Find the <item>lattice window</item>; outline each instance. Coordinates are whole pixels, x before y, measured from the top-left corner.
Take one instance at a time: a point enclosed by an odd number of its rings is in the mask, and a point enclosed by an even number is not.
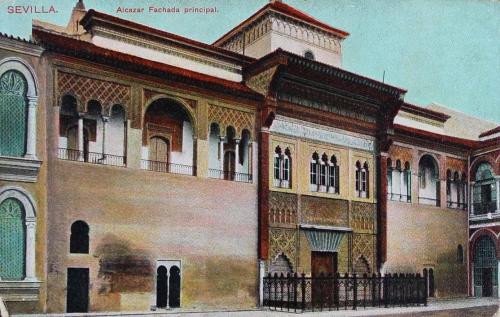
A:
[[[16,157],[24,156],[25,152],[26,132],[26,98],[27,84],[25,78],[19,73],[15,71],[7,71],[0,77],[0,155]]]
[[[25,218],[23,206],[17,199],[9,198],[0,203],[0,278],[4,280],[20,280],[24,278],[25,272],[25,226],[24,222]]]

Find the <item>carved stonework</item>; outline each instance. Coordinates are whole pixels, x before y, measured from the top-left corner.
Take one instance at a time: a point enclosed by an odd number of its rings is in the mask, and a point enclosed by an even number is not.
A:
[[[131,90],[129,86],[124,85],[113,82],[96,79],[63,72],[58,72],[57,81],[57,85],[58,99],[60,100],[66,94],[72,95],[78,100],[78,112],[85,112],[87,103],[91,100],[96,100],[103,106],[103,112],[108,113],[111,107],[116,104],[122,105],[127,111],[130,107],[131,99]]]
[[[295,229],[270,228],[269,231],[270,248],[269,251],[269,259],[272,263],[280,254],[284,254],[288,259],[293,269],[296,262],[297,252],[297,245],[298,239],[297,230]]]
[[[267,96],[269,91],[270,85],[270,84],[277,69],[277,66],[275,66],[253,77],[252,77],[246,81],[247,86],[259,93],[265,96]]]
[[[376,224],[375,222],[376,212],[376,205],[368,203],[352,202],[352,210],[350,216],[351,217],[350,221],[351,227],[357,232],[375,233]]]
[[[346,227],[348,226],[348,202],[344,200],[323,198],[303,195],[301,199],[301,219],[302,223],[321,225],[339,226]]]
[[[217,123],[221,131],[225,134],[226,128],[230,126],[234,127],[236,131],[236,138],[241,138],[241,134],[244,129],[247,129],[253,136],[254,118],[252,113],[237,110],[213,105],[209,105],[208,111],[208,115],[209,123]]]
[[[353,243],[352,258],[355,265],[359,262],[360,258],[364,259],[367,263],[371,271],[374,272],[374,264],[376,260],[375,256],[376,256],[375,248],[376,246],[376,235],[368,234],[353,234]]]
[[[277,192],[270,192],[269,195],[269,220],[270,224],[297,224],[297,195]]]
[[[467,167],[467,161],[465,160],[460,160],[455,158],[447,157],[446,158],[446,169],[451,171],[453,177],[454,172],[458,172],[460,177],[461,177],[462,173],[466,173]]]
[[[402,167],[404,167],[405,162],[409,162],[411,164],[413,160],[412,153],[412,149],[395,145],[392,145],[389,150],[389,157],[391,158],[393,167],[395,167],[396,161],[399,160],[401,161]]]

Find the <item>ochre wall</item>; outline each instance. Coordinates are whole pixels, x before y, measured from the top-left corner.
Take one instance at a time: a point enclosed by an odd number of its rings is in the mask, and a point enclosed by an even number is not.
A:
[[[156,260],[180,260],[182,280],[181,308],[248,308],[256,306],[257,276],[257,191],[255,185],[187,176],[152,172],[126,168],[103,166],[57,160],[52,163],[52,175],[49,235],[50,244],[48,282],[50,292],[47,304],[49,312],[64,312],[66,303],[66,274],[68,267],[90,267],[90,311],[147,310],[154,304]],[[70,226],[77,219],[87,222],[90,228],[90,251],[88,255],[69,254]],[[112,272],[102,272],[103,265],[111,263],[117,259],[126,259],[127,266]]]
[[[467,294],[467,254],[468,250],[467,212],[459,209],[450,209],[414,204],[388,201],[387,222],[388,253],[386,262],[383,270],[388,273],[399,272],[421,272],[425,267],[434,269],[436,297],[463,296]],[[464,263],[457,263],[457,248],[460,243],[463,247],[464,253]]]

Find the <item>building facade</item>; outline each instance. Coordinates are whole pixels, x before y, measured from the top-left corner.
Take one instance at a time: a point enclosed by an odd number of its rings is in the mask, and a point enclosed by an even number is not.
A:
[[[66,27],[39,21],[33,22],[33,42],[0,36],[0,294],[11,312],[143,311],[176,308],[199,309],[249,308],[258,305],[262,277],[266,274],[298,272],[313,276],[332,273],[428,272],[430,296],[442,297],[462,295],[490,296],[498,293],[498,247],[499,143],[498,128],[485,123],[481,136],[464,138],[447,126],[454,116],[403,102],[406,90],[342,70],[342,42],[349,35],[279,1],[272,1],[212,44],[206,44],[86,8],[79,0]]]

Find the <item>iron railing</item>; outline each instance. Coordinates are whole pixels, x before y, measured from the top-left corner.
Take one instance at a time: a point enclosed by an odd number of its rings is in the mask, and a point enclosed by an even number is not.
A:
[[[141,160],[141,169],[158,172],[161,172],[175,174],[189,175],[194,176],[196,172],[196,166],[185,165],[166,162],[149,160]]]
[[[411,202],[411,197],[410,195],[406,195],[398,193],[388,193],[388,199],[392,201],[409,202]]]
[[[234,181],[239,182],[244,182],[251,183],[252,181],[252,174],[238,173],[229,171],[225,171],[217,169],[209,169],[209,175],[208,173],[209,178],[221,179]]]
[[[474,215],[481,215],[495,212],[496,210],[496,201],[490,201],[488,202],[483,202],[473,203],[474,212]]]
[[[72,149],[58,148],[58,158],[64,160],[85,162],[86,163],[108,165],[122,167],[126,167],[126,157],[102,153],[82,151]]]
[[[341,310],[371,307],[386,307],[427,305],[427,297],[428,291],[427,276],[418,274],[388,274],[384,276],[374,274],[370,276],[366,274],[362,276],[352,275],[321,275],[317,277],[306,277],[304,273],[300,276],[296,274],[279,275],[275,274],[264,277],[263,292],[264,290],[263,305],[273,310],[284,310],[298,312],[308,311]]]
[[[418,199],[419,204],[432,205],[436,206],[440,206],[440,199],[428,197],[423,197],[419,196]]]

